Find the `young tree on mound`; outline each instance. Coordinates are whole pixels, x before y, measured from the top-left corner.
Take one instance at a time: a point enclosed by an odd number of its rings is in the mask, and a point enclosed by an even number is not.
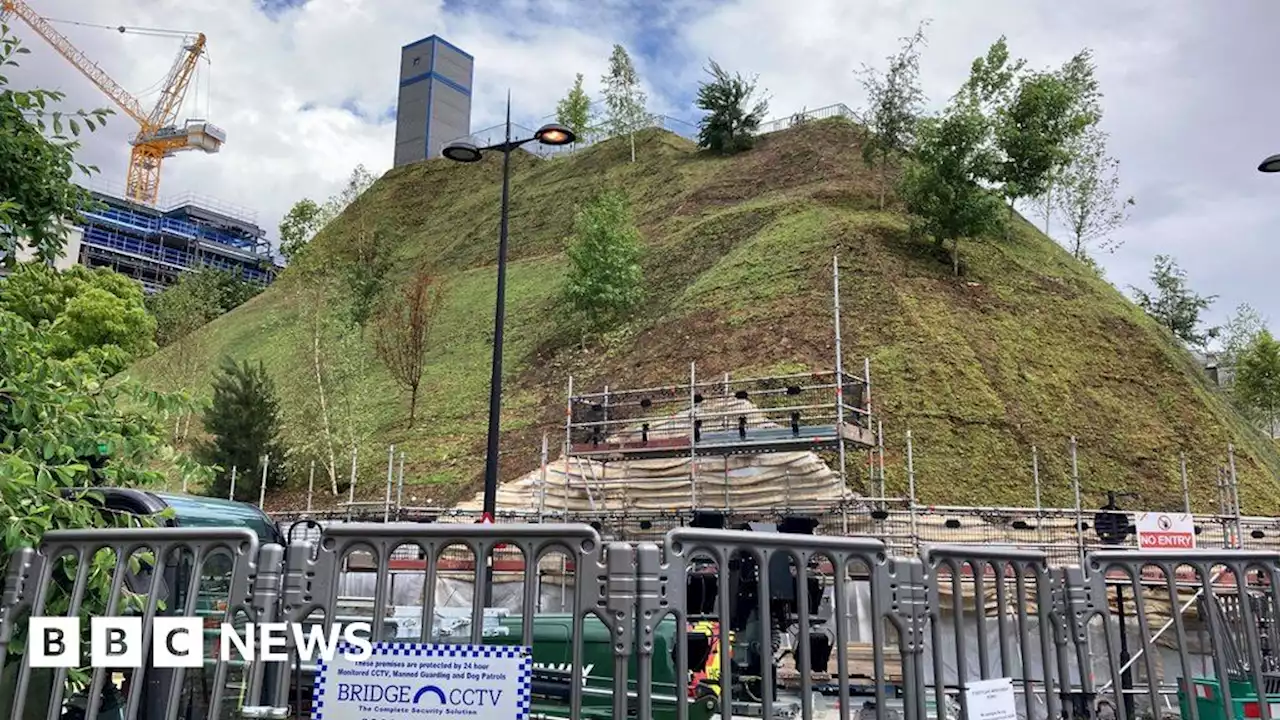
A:
[[[1118,161],[1106,154],[1106,135],[1093,127],[1072,146],[1070,163],[1059,173],[1053,186],[1046,188],[1051,206],[1062,218],[1070,234],[1072,254],[1082,262],[1089,257],[1088,248],[1096,244],[1100,250],[1112,252],[1120,246],[1110,237],[1128,218],[1128,208],[1136,203],[1132,197],[1121,199],[1119,191]]]
[[[643,297],[643,277],[640,261],[642,251],[641,236],[633,221],[628,200],[625,194],[616,189],[601,193],[579,209],[575,221],[575,233],[567,250],[570,266],[565,292],[567,303],[580,318],[584,338],[589,333],[602,331],[620,320],[639,305]]]
[[[766,99],[751,100],[756,88],[756,79],[746,80],[739,74],[731,75],[712,60],[707,70],[713,80],[700,84],[696,105],[707,113],[699,122],[699,146],[717,153],[728,154],[748,149],[754,145],[755,133],[768,111],[768,103]]]
[[[422,375],[431,327],[440,309],[443,292],[440,284],[424,271],[419,271],[413,278],[401,297],[385,308],[378,321],[375,345],[377,354],[395,381],[410,393],[408,427],[412,427],[415,420],[417,398]]]
[[[904,169],[899,193],[908,211],[915,219],[919,228],[942,246],[950,240],[953,274],[960,275],[960,245],[962,238],[979,236],[993,232],[1000,227],[1003,214],[1002,204],[999,198],[979,183],[988,174],[994,160],[987,140],[991,131],[989,122],[979,108],[964,99],[956,99],[940,117],[923,119],[919,124],[915,151]]]
[[[579,140],[585,139],[590,124],[591,102],[583,87],[584,75],[578,72],[574,84],[565,97],[558,102],[556,110],[557,122],[569,128]]]
[[[1218,334],[1219,328],[1209,328],[1203,331],[1199,331],[1201,313],[1211,306],[1216,296],[1202,297],[1189,289],[1185,273],[1170,256],[1156,255],[1155,265],[1150,277],[1155,289],[1155,296],[1137,287],[1130,288],[1135,292],[1136,302],[1145,312],[1182,341],[1194,347],[1203,347]]]
[[[888,57],[888,69],[881,75],[865,64],[859,73],[863,87],[868,96],[868,108],[865,120],[866,133],[862,141],[863,158],[868,167],[879,169],[879,208],[884,208],[887,185],[887,167],[892,158],[906,156],[913,146],[917,124],[922,116],[925,97],[919,83],[919,46],[926,43],[924,35],[925,22],[921,24],[913,35],[902,39],[902,46],[897,54]]]
[[[632,60],[623,46],[615,44],[610,58],[608,71],[602,78],[608,132],[613,136],[628,135],[630,139],[631,162],[635,162],[635,132],[643,127],[649,118],[646,106],[647,99],[645,94],[640,88],[640,81]]]
[[[1277,436],[1277,423],[1280,418],[1280,343],[1266,330],[1262,330],[1240,356],[1234,373],[1233,392],[1243,405],[1251,409],[1260,420],[1267,425],[1269,434],[1273,438]]]
[[[280,439],[281,426],[279,405],[274,384],[261,362],[255,367],[244,361],[239,364],[225,356],[213,381],[213,400],[204,417],[204,428],[212,436],[211,440],[202,444],[197,453],[206,464],[220,466],[220,470],[205,492],[214,497],[230,497],[232,469],[236,469],[235,499],[252,501],[257,499],[260,486],[262,464],[265,457],[268,464],[267,488],[279,488],[286,479],[284,447]]]
[[[308,198],[304,198],[295,203],[279,224],[280,251],[291,263],[307,247],[312,239],[329,223],[337,217],[376,182],[376,178],[360,163],[352,171],[342,189],[321,205]]]

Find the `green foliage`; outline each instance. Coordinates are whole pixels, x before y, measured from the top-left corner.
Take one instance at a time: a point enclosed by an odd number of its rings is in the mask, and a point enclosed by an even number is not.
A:
[[[0,514],[4,527],[0,534],[0,573],[16,549],[36,546],[45,532],[56,529],[113,527],[127,525],[127,518],[99,511],[94,504],[103,501],[95,487],[150,487],[184,479],[197,485],[206,481],[211,472],[166,444],[166,430],[173,418],[196,407],[186,396],[157,394],[134,382],[109,383],[112,363],[103,362],[108,353],[104,347],[90,347],[64,359],[59,357],[63,339],[9,311],[0,308],[0,418]],[[94,556],[85,594],[85,613],[104,614],[115,560],[107,553]],[[66,612],[70,583],[51,585],[50,614]],[[9,646],[15,650],[23,646],[19,640]]]
[[[0,262],[9,268],[16,264],[18,248],[25,246],[42,262],[52,262],[63,255],[67,232],[67,222],[78,218],[82,209],[94,203],[88,192],[70,181],[76,168],[87,175],[97,172],[97,168],[76,162],[74,156],[82,126],[91,132],[104,124],[109,110],[62,112],[54,107],[64,99],[64,93],[40,89],[20,90],[10,88],[6,75],[8,67],[18,67],[17,56],[30,53],[9,30],[9,26],[0,23]]]
[[[262,286],[244,279],[238,272],[205,266],[199,270],[182,274],[176,283],[146,298],[146,307],[156,319],[156,341],[160,347],[166,346],[241,304],[261,292]]]
[[[865,64],[860,72],[862,85],[867,94],[869,105],[865,120],[866,133],[862,141],[863,160],[870,167],[879,167],[880,196],[879,205],[883,210],[887,183],[886,169],[891,157],[906,155],[913,145],[917,123],[922,115],[925,96],[919,84],[919,46],[925,43],[924,28],[927,23],[922,23],[913,35],[902,39],[902,46],[898,53],[887,58],[889,65],[883,76]]]
[[[1211,306],[1217,296],[1199,296],[1188,287],[1185,271],[1178,267],[1171,257],[1164,255],[1156,255],[1154,268],[1150,276],[1155,290],[1154,296],[1137,287],[1131,288],[1135,292],[1136,303],[1149,315],[1181,340],[1194,347],[1203,347],[1218,334],[1219,328],[1209,328],[1203,331],[1199,330],[1201,313]]]
[[[377,179],[360,163],[353,170],[342,189],[320,205],[308,198],[299,199],[282,220],[279,227],[281,253],[291,262],[297,259],[315,236],[372,186]]]
[[[287,477],[283,445],[280,439],[281,421],[274,383],[260,362],[256,367],[245,361],[238,364],[225,356],[213,383],[213,399],[204,416],[204,427],[212,439],[201,444],[196,453],[202,461],[219,469],[215,478],[206,488],[206,494],[218,497],[230,497],[232,469],[236,468],[235,499],[252,502],[258,499],[264,457],[268,463],[267,488],[274,489],[283,485]]]
[[[953,102],[941,117],[924,119],[919,123],[917,143],[913,157],[904,170],[899,192],[908,212],[916,218],[919,229],[941,244],[951,241],[953,274],[960,275],[960,239],[991,233],[1000,227],[1002,212],[1001,201],[979,183],[988,175],[995,161],[987,141],[992,130],[988,119],[971,102]]]
[[[1220,366],[1235,366],[1245,351],[1266,328],[1266,321],[1253,307],[1246,303],[1238,306],[1235,312],[1219,333],[1220,352],[1218,357]]]
[[[1262,421],[1268,425],[1270,436],[1275,437],[1277,433],[1277,422],[1280,418],[1280,343],[1265,328],[1253,340],[1241,354],[1236,365],[1233,383],[1233,393],[1241,404],[1253,410]]]
[[[1107,155],[1105,134],[1093,127],[1069,147],[1069,161],[1046,191],[1049,195],[1051,212],[1056,210],[1064,222],[1070,235],[1072,253],[1077,259],[1084,260],[1088,255],[1088,248],[1094,244],[1106,252],[1112,252],[1120,246],[1110,237],[1128,218],[1128,208],[1136,203],[1133,198],[1121,199],[1119,192],[1118,161]]]
[[[630,56],[622,45],[615,44],[610,59],[607,73],[602,77],[603,91],[606,109],[606,127],[611,136],[629,135],[631,161],[635,163],[635,132],[645,126],[650,117],[646,108],[647,96],[640,88],[640,80]]]
[[[598,332],[621,320],[639,304],[643,296],[643,278],[640,263],[642,239],[632,217],[628,198],[624,193],[614,190],[601,193],[581,207],[575,219],[574,236],[566,252],[571,264],[565,292],[569,305],[583,320],[583,329],[588,332]]]
[[[279,251],[288,260],[293,260],[325,223],[321,206],[309,198],[303,198],[295,203],[282,219],[279,225]]]
[[[37,262],[19,264],[10,275],[0,282],[0,308],[10,311],[47,333],[51,352],[58,358],[66,359],[91,348],[99,348],[113,358],[113,369],[118,370],[134,359],[155,351],[156,320],[146,311],[143,290],[138,283],[116,272],[103,268],[90,269],[78,264],[62,272]]]
[[[590,121],[591,101],[583,87],[584,75],[578,72],[573,86],[564,98],[559,101],[556,108],[556,117],[558,123],[567,127],[574,132],[575,136],[580,139],[584,138],[589,128]]]
[[[711,61],[707,71],[712,77],[712,81],[700,83],[696,105],[707,113],[699,122],[699,146],[721,154],[729,154],[749,149],[754,145],[755,133],[768,111],[768,103],[766,99],[752,100],[756,87],[756,79],[746,80],[739,74],[731,75],[715,61]]]
[[[1060,70],[1051,72],[1031,72],[1019,75],[995,118],[995,139],[1002,158],[994,179],[1001,183],[1003,196],[1011,203],[1021,198],[1040,196],[1046,191],[1054,173],[1072,158],[1071,145],[1100,119],[1101,114],[1097,107],[1097,90],[1090,53],[1084,50]]]
[[[344,270],[344,276],[351,300],[349,310],[352,320],[359,328],[362,335],[366,325],[373,315],[384,286],[386,276],[394,267],[394,256],[392,251],[396,243],[390,232],[384,229],[363,225],[350,244],[350,256]]]

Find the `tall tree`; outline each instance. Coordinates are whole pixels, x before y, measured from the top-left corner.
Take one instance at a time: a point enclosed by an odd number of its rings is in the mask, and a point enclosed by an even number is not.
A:
[[[279,227],[281,253],[291,262],[296,259],[322,229],[341,214],[376,182],[377,178],[368,171],[362,163],[354,168],[340,191],[331,196],[321,205],[308,198],[304,198],[295,203],[282,220]]]
[[[235,499],[252,501],[257,499],[263,459],[268,462],[267,486],[272,489],[282,486],[286,477],[284,447],[280,439],[281,424],[278,400],[273,382],[260,361],[255,367],[246,361],[239,364],[225,356],[213,381],[213,400],[204,417],[204,427],[211,439],[201,444],[197,452],[204,463],[221,467],[214,480],[206,489],[206,493],[216,497],[230,497],[232,470],[236,469]]]
[[[754,144],[755,134],[768,111],[768,101],[762,98],[754,100],[757,78],[745,79],[739,74],[731,75],[715,61],[711,61],[707,71],[712,77],[711,81],[700,83],[696,105],[706,113],[699,123],[699,146],[719,153],[726,154],[748,149]]]
[[[303,198],[295,203],[282,219],[279,225],[279,250],[286,259],[292,261],[321,228],[324,220],[321,206],[309,198]]]
[[[942,246],[950,240],[953,274],[959,276],[961,262],[960,243],[963,238],[974,237],[993,232],[1000,227],[1003,214],[1000,199],[979,183],[989,172],[993,160],[987,140],[991,131],[989,121],[974,103],[958,99],[939,117],[920,121],[916,146],[912,159],[905,167],[899,191],[907,210],[915,218],[919,228]]]
[[[394,243],[390,232],[381,226],[375,226],[367,222],[361,222],[349,248],[350,256],[347,263],[344,275],[351,300],[350,314],[363,339],[366,325],[372,317],[379,297],[382,292],[386,276],[394,266]]]
[[[1251,409],[1269,429],[1269,433],[1273,438],[1277,436],[1277,423],[1280,419],[1280,342],[1273,338],[1269,331],[1262,330],[1240,356],[1234,375],[1233,392],[1242,404]]]
[[[583,86],[584,78],[583,74],[577,73],[574,84],[565,97],[558,102],[556,112],[557,122],[571,129],[578,139],[584,139],[589,128],[591,108],[591,101]]]
[[[884,209],[887,184],[887,168],[892,158],[905,156],[912,146],[918,121],[922,115],[925,96],[919,84],[919,48],[926,43],[924,32],[927,21],[920,24],[914,34],[903,39],[899,52],[887,58],[888,66],[883,74],[864,64],[859,73],[862,85],[868,96],[868,109],[865,120],[866,133],[862,142],[863,160],[868,166],[879,170],[879,207]]]
[[[143,290],[136,281],[104,268],[91,269],[78,264],[62,272],[37,261],[17,265],[9,276],[0,282],[0,307],[12,311],[33,325],[47,332],[51,350],[59,358],[69,358],[87,349],[96,347],[114,370],[122,369],[129,361],[146,355],[155,350],[156,321],[146,310]]]
[[[990,117],[994,129],[993,138],[998,159],[988,180],[999,189],[1008,204],[1008,215],[1012,221],[1018,199],[1043,197],[1056,173],[1071,160],[1071,145],[1100,119],[1099,94],[1090,51],[1082,51],[1056,71],[1027,71],[1023,59],[1010,63],[1005,39],[1001,38],[984,57],[975,61],[972,75],[964,90]]]
[[[1132,288],[1135,294],[1137,304],[1149,315],[1181,340],[1194,347],[1203,347],[1219,333],[1218,328],[1199,329],[1201,322],[1201,313],[1212,305],[1217,296],[1200,296],[1189,289],[1185,271],[1178,267],[1171,257],[1157,254],[1150,278],[1154,286],[1154,295],[1136,287]]]
[[[146,299],[146,306],[157,321],[156,340],[161,347],[168,346],[217,317],[233,309],[259,293],[264,288],[260,284],[246,280],[238,272],[212,267],[205,267],[196,271],[185,273],[172,285]]]
[[[599,331],[622,318],[639,304],[643,296],[643,277],[639,260],[642,251],[640,234],[634,223],[626,195],[616,189],[601,193],[585,204],[577,213],[573,238],[567,250],[571,266],[564,292],[569,305],[581,317],[584,340],[587,333]]]
[[[1069,233],[1072,254],[1081,261],[1088,257],[1090,247],[1095,245],[1102,251],[1113,252],[1120,244],[1112,239],[1112,235],[1128,218],[1128,208],[1136,204],[1132,197],[1122,198],[1119,191],[1118,161],[1107,155],[1105,134],[1093,127],[1072,146],[1070,161],[1058,175],[1056,181],[1045,189],[1051,207],[1060,215]]]
[[[106,109],[65,111],[57,108],[65,96],[62,92],[40,89],[24,90],[10,87],[8,69],[19,65],[17,57],[30,53],[10,31],[7,25],[0,24],[0,266],[13,267],[18,261],[18,249],[25,246],[41,262],[50,263],[63,255],[70,223],[79,218],[82,209],[96,204],[91,195],[71,181],[76,169],[87,176],[99,170],[74,160],[82,127],[91,132],[103,125],[111,111]]]
[[[650,120],[646,107],[647,97],[640,87],[640,80],[630,56],[622,45],[615,44],[610,59],[607,73],[602,77],[603,91],[607,114],[606,121],[610,135],[616,136],[627,134],[630,140],[631,161],[635,162],[635,132],[643,127]]]
[[[1232,367],[1236,365],[1244,352],[1267,327],[1266,320],[1249,304],[1245,303],[1238,306],[1231,317],[1223,327],[1219,337],[1220,348],[1219,361],[1220,366]]]
[[[411,280],[402,297],[385,309],[378,321],[375,345],[378,356],[396,382],[410,393],[408,426],[412,427],[415,420],[418,393],[424,366],[430,331],[441,305],[442,287],[427,272],[419,271]]]

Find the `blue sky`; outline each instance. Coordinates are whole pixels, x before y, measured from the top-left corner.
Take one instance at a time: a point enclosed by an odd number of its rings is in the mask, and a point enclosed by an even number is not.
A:
[[[1190,0],[858,0],[666,0],[228,0],[219,4],[130,0],[85,4],[70,0],[30,0],[45,16],[93,23],[199,30],[208,34],[210,65],[202,69],[188,109],[227,130],[228,142],[217,156],[186,154],[166,162],[161,193],[197,192],[257,209],[260,224],[272,231],[287,208],[303,195],[322,198],[337,190],[357,162],[378,173],[391,166],[399,47],[435,33],[476,56],[472,127],[477,130],[500,123],[509,88],[516,122],[533,126],[549,114],[580,71],[594,96],[614,42],[632,52],[654,112],[694,121],[693,98],[709,57],[733,72],[759,76],[775,117],[842,102],[857,109],[865,101],[854,71],[864,63],[878,65],[921,20],[932,20],[922,60],[923,89],[937,107],[964,79],[971,61],[1004,34],[1013,53],[1042,68],[1059,64],[1084,46],[1095,50],[1112,153],[1120,162],[1125,191],[1138,199],[1119,251],[1100,259],[1115,285],[1144,284],[1155,254],[1170,253],[1187,270],[1195,290],[1220,296],[1209,316],[1218,321],[1245,301],[1280,319],[1280,295],[1274,287],[1280,207],[1280,179],[1254,170],[1263,157],[1280,151],[1280,95],[1272,91],[1280,56],[1273,29],[1280,26],[1280,4],[1267,0],[1207,3]],[[58,26],[126,88],[144,90],[163,77],[178,48],[175,41],[78,27]],[[106,98],[25,27],[14,28],[33,50],[11,80],[64,90],[72,107],[101,107]],[[119,115],[85,144],[84,157],[104,170],[99,184],[122,186],[131,126]]]

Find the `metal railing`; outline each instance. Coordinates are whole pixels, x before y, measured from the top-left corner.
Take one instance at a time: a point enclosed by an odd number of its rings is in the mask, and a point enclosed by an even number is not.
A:
[[[9,559],[0,618],[0,707],[11,718],[132,717],[163,718],[301,718],[322,707],[327,716],[360,711],[357,702],[334,691],[334,664],[299,663],[296,639],[286,635],[284,660],[225,660],[212,653],[217,633],[207,632],[203,668],[157,668],[146,650],[142,667],[94,668],[79,682],[68,668],[32,668],[25,629],[27,615],[135,614],[142,617],[146,649],[157,617],[201,617],[233,623],[288,621],[329,627],[355,617],[370,621],[374,668],[389,654],[400,669],[444,654],[519,660],[520,717],[705,719],[728,716],[921,720],[951,718],[1128,718],[1177,716],[1191,720],[1271,719],[1280,707],[1275,615],[1280,554],[1224,549],[1193,552],[1090,551],[1080,564],[1052,568],[1044,552],[989,544],[934,545],[915,555],[898,555],[878,538],[678,527],[655,542],[607,542],[590,526],[579,524],[464,525],[387,523],[323,526],[318,537],[281,548],[243,530],[174,528],[49,532],[38,549],[21,549]],[[515,610],[491,611],[480,602],[485,562],[469,567],[470,599],[456,585],[467,580],[446,562],[456,552],[495,559],[494,585]],[[87,591],[93,558],[104,552],[114,567],[105,597]],[[408,547],[425,561],[420,572],[397,572],[393,558]],[[342,591],[355,575],[372,580],[366,601],[355,601]],[[497,567],[501,552],[525,557],[523,568]],[[343,572],[360,555],[368,572]],[[562,609],[544,608],[554,593]]]
[[[836,117],[842,117],[854,122],[861,122],[859,115],[842,102],[812,110],[804,110],[762,123],[754,134],[761,135],[797,126],[805,122]],[[565,146],[548,146],[532,142],[521,147],[524,151],[539,157],[546,158],[565,156],[612,138],[627,134],[608,129],[602,123],[595,123],[575,143]],[[699,127],[697,123],[658,113],[652,113],[634,127],[635,132],[652,128],[664,129],[692,141],[698,141]],[[502,124],[480,130],[468,135],[448,142],[463,141],[480,146],[495,144],[505,139],[506,125]],[[533,135],[535,129],[512,123],[512,134],[516,137],[528,137]],[[556,121],[556,117],[553,113],[542,118],[543,123]]]

